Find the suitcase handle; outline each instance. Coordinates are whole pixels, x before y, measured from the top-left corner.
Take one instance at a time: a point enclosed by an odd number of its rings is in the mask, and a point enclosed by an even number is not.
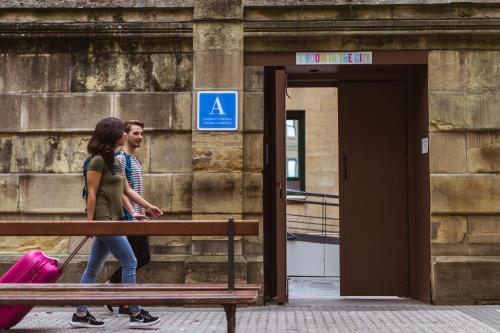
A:
[[[78,252],[85,244],[90,237],[91,239],[91,236],[86,236],[71,253],[61,266],[60,270],[63,271],[68,263],[69,263]]]

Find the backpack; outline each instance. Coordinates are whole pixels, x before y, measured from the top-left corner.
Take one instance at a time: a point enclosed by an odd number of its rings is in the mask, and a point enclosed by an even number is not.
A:
[[[123,152],[125,156],[125,172],[126,178],[132,188],[134,183],[132,175],[131,157],[129,153]],[[83,166],[84,185],[82,193],[82,196],[86,201],[88,196],[87,175],[90,160],[91,160],[92,156],[85,158]],[[124,217],[123,220],[133,220],[133,218],[129,211],[124,207],[123,208]],[[119,152],[115,152],[115,158],[121,153]]]

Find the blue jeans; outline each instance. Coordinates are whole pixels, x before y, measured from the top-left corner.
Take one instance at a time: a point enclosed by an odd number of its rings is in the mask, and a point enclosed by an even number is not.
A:
[[[122,283],[136,284],[136,274],[137,262],[132,249],[126,236],[99,236],[94,238],[87,265],[80,281],[80,283],[95,283],[97,276],[103,265],[107,257],[110,253],[118,260],[122,268]],[[78,313],[86,313],[87,309],[87,305],[80,305],[76,308]],[[139,305],[130,305],[129,308],[132,313],[135,313],[141,311]]]

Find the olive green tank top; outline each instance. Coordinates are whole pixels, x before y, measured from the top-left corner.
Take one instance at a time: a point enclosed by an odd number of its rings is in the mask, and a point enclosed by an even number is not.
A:
[[[119,163],[115,158],[113,168],[114,173],[110,171],[108,166],[101,155],[95,155],[90,160],[88,168],[89,171],[95,171],[101,173],[101,178],[96,197],[96,204],[94,220],[120,220],[123,214],[122,203],[122,197],[124,189],[125,176],[121,175]]]

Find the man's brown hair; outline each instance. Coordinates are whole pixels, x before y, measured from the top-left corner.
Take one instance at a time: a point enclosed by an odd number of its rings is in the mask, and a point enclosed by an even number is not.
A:
[[[144,128],[144,123],[138,120],[129,120],[125,122],[125,132],[128,133],[130,132],[132,126],[135,125],[140,126],[143,130]]]

